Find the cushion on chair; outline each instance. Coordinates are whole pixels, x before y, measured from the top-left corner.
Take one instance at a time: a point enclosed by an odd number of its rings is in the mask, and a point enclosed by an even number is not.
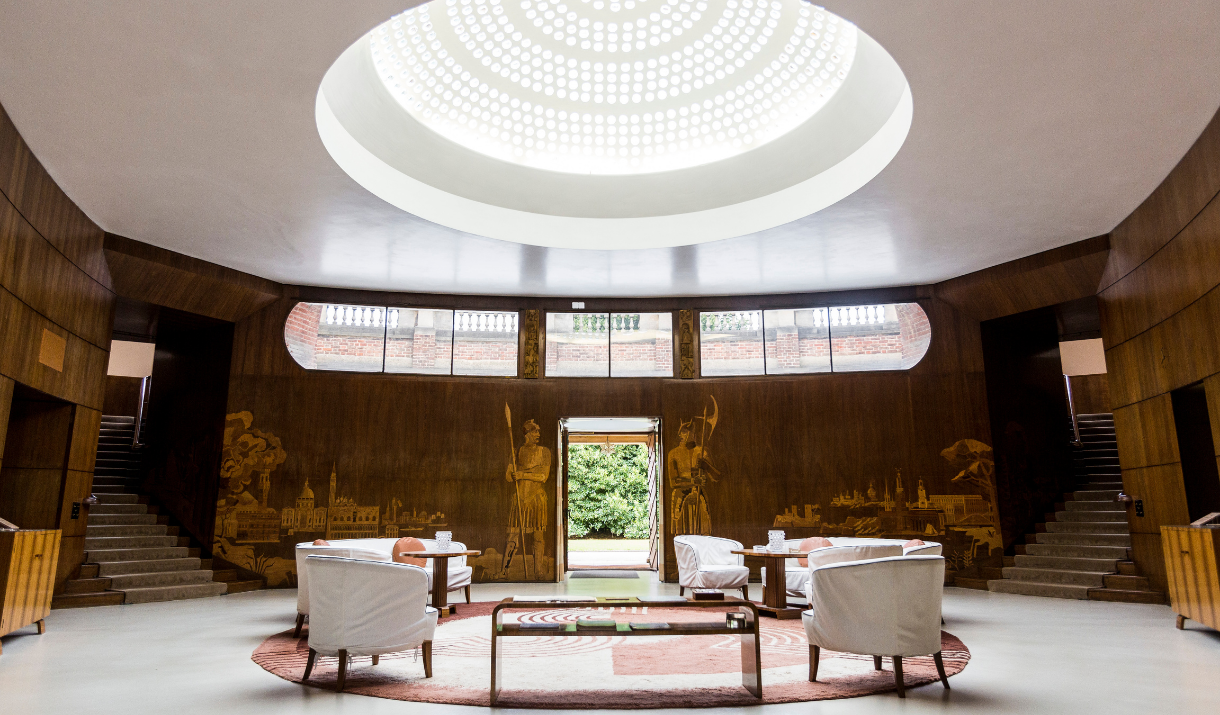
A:
[[[833,545],[831,541],[824,537],[817,536],[804,539],[799,544],[798,551],[811,551],[815,549],[828,547]],[[800,567],[808,567],[808,562],[807,558],[798,558],[797,562]]]
[[[422,541],[414,537],[404,537],[399,539],[394,543],[391,554],[392,561],[421,567],[425,566],[427,559],[415,557],[406,557],[401,555],[402,552],[422,551],[426,550]]]
[[[331,546],[330,542],[329,542],[324,539],[315,539],[312,543],[312,545],[317,546]]]

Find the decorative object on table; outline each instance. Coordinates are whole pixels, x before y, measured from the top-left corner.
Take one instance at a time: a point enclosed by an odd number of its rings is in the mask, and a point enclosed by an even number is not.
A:
[[[723,592],[717,589],[696,588],[692,590],[692,599],[698,601],[711,601],[716,600],[723,601],[725,596]]]
[[[754,551],[766,551],[768,547],[764,544],[765,545],[755,545],[752,547]]]
[[[751,632],[724,628],[723,612],[744,606],[733,601],[662,603],[649,599],[647,614],[616,609],[614,617],[622,621],[666,621],[674,630],[620,630],[616,633],[575,630],[518,630],[521,637],[509,642],[496,638],[503,668],[498,706],[540,709],[639,709],[751,706],[761,702],[742,686],[739,638]],[[489,635],[495,603],[477,602],[438,624],[432,650],[443,655],[430,679],[421,678],[419,660],[411,651],[382,656],[378,666],[370,671],[368,659],[356,659],[343,692],[353,708],[361,708],[357,696],[402,701],[473,706],[472,715],[488,715]],[[895,689],[888,658],[883,672],[876,672],[871,658],[822,650],[819,683],[809,683],[802,621],[763,620],[760,626],[762,638],[791,645],[761,650],[765,704],[818,701],[874,695]],[[252,654],[254,663],[279,678],[299,684],[308,653],[288,630],[265,639]],[[583,604],[557,612],[552,603],[526,606],[527,614],[504,612],[505,627],[515,627],[514,619],[567,621]],[[950,678],[968,666],[970,654],[958,637],[943,633],[943,664]],[[938,677],[931,657],[903,661],[906,687],[935,683]],[[320,658],[307,684],[321,694],[334,691],[337,660]],[[675,630],[707,625],[731,637],[676,638]],[[366,702],[363,709],[375,709],[378,703]],[[372,677],[355,677],[362,671]]]
[[[452,531],[437,531],[435,535],[436,547],[437,551],[445,552],[449,550],[452,539]]]
[[[521,630],[561,630],[564,624],[556,623],[530,623],[519,623],[518,625]]]
[[[898,697],[906,697],[902,658],[932,654],[942,685],[949,688],[942,658],[941,612],[945,564],[942,556],[897,556],[872,560],[810,567],[812,594],[810,609],[803,613],[803,623],[809,645],[809,681],[816,682],[821,649],[874,656],[874,669],[882,670],[882,657],[891,657]]]
[[[663,630],[668,629],[671,627],[669,623],[665,622],[647,622],[649,623],[631,622],[630,626],[632,630]]]
[[[306,568],[309,573],[310,607],[309,655],[302,681],[308,680],[318,655],[339,657],[337,690],[343,690],[350,657],[362,655],[372,656],[373,665],[377,665],[379,655],[422,648],[425,677],[432,677],[432,641],[438,618],[437,612],[427,608],[428,576],[424,569],[411,565],[312,555],[306,558]]]
[[[582,618],[576,621],[576,625],[578,629],[601,630],[613,630],[617,629],[617,622],[611,619]]]
[[[745,629],[747,626],[747,620],[744,613],[731,613],[726,613],[726,626],[731,629]]]
[[[744,564],[744,558],[733,551],[742,549],[741,543],[730,539],[687,534],[674,537],[673,541],[678,569],[680,596],[688,588],[740,589],[743,598],[748,598],[747,589],[749,570]]]
[[[782,530],[768,530],[768,541],[767,550],[774,552],[782,552],[787,550],[785,543],[785,532]]]

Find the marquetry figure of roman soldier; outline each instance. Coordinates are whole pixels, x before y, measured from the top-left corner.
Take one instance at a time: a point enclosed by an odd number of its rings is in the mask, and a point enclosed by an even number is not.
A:
[[[514,492],[511,498],[508,539],[503,566],[507,570],[518,550],[526,548],[524,536],[532,533],[532,542],[527,553],[532,558],[535,574],[545,552],[544,534],[549,522],[548,500],[545,485],[549,478],[552,457],[551,450],[539,444],[540,428],[532,419],[524,423],[525,443],[519,448],[515,465],[510,463],[506,471],[506,480],[514,483]]]
[[[671,533],[705,535],[710,533],[711,527],[704,487],[709,479],[714,481],[719,472],[709,462],[702,447],[696,443],[692,421],[680,423],[678,446],[670,450],[667,457],[667,468],[672,489],[670,529]]]

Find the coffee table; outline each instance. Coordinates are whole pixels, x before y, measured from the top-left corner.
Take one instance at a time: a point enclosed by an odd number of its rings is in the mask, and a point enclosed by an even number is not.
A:
[[[540,637],[621,636],[626,637],[692,635],[741,635],[742,686],[757,698],[762,699],[762,675],[757,605],[751,601],[735,598],[714,601],[674,600],[652,600],[630,597],[579,601],[575,600],[560,601],[504,599],[493,608],[491,642],[492,658],[490,693],[491,704],[496,706],[500,691],[500,678],[502,671],[500,638],[525,636]],[[723,616],[718,620],[690,623],[671,623],[668,628],[652,630],[632,630],[628,622],[617,623],[614,629],[578,629],[575,623],[562,624],[560,628],[544,630],[522,629],[518,623],[503,623],[503,613],[508,610],[537,611],[583,609],[614,606],[661,608],[697,609],[735,608],[745,614],[746,622],[743,628],[729,628]],[[611,620],[613,613],[605,614],[606,620]]]
[[[766,580],[764,584],[764,602],[758,605],[758,611],[764,615],[783,620],[801,618],[802,609],[788,606],[787,601],[786,576],[786,559],[808,557],[809,551],[790,550],[777,552],[743,549],[731,551],[734,554],[765,559],[766,563]]]
[[[481,556],[481,550],[464,550],[462,551],[419,551],[399,552],[401,557],[433,559],[432,590],[432,606],[438,610],[440,617],[446,617],[455,612],[454,607],[447,604],[448,562],[450,558],[465,556]]]

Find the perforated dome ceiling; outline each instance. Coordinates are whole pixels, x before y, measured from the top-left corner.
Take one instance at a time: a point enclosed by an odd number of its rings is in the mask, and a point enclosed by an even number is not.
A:
[[[857,28],[826,10],[793,0],[700,0],[696,2],[572,0],[435,0],[398,15],[369,33],[369,42],[377,72],[388,90],[415,119],[452,141],[489,156],[527,166],[572,173],[625,174],[686,168],[734,156],[786,134],[822,108],[846,79],[856,53]]]

